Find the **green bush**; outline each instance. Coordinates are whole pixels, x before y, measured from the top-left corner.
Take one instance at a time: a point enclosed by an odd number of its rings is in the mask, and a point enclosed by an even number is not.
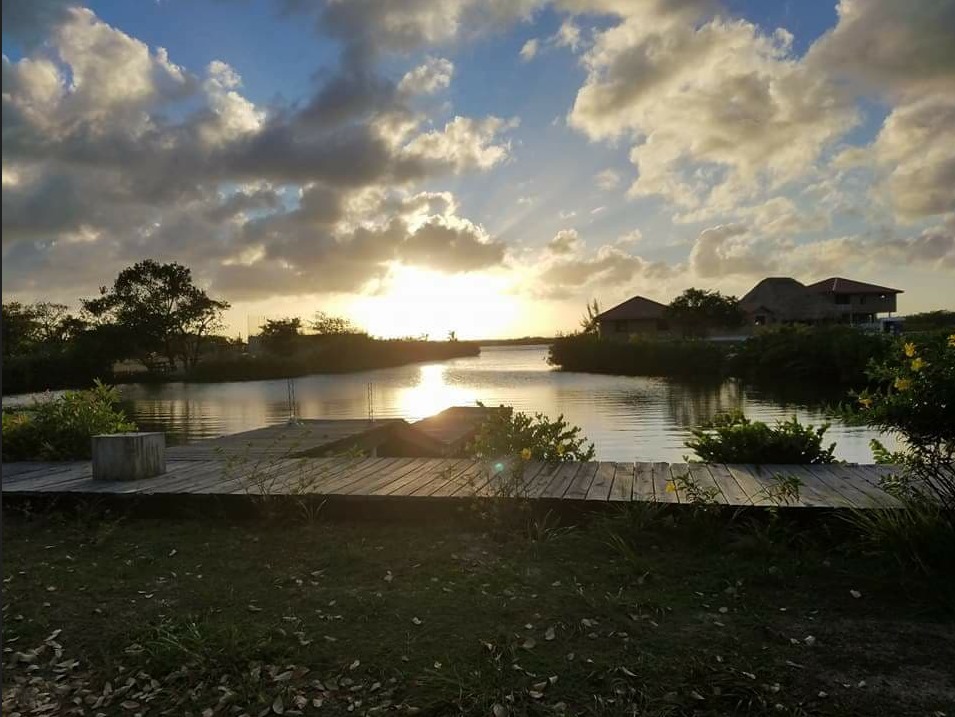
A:
[[[118,395],[115,389],[96,382],[95,388],[84,391],[67,391],[61,395],[36,401],[27,409],[3,413],[2,420],[3,445],[2,458],[4,462],[31,460],[70,460],[91,458],[91,436],[95,435],[133,431],[137,429],[116,406]]]
[[[628,342],[603,339],[590,335],[575,335],[556,339],[550,348],[548,361],[562,370],[624,375],[676,376],[691,377],[711,377],[723,375],[728,349],[725,344],[700,340],[638,339]]]
[[[830,424],[818,427],[804,426],[794,417],[787,421],[778,421],[775,426],[749,420],[740,412],[718,415],[710,426],[692,431],[693,438],[685,443],[702,461],[720,463],[783,464],[808,464],[833,463],[835,443],[823,448],[823,438]]]
[[[539,460],[549,462],[578,461],[591,461],[595,455],[595,447],[584,438],[579,427],[569,425],[560,414],[555,421],[540,413],[530,415],[520,412],[502,410],[492,412],[481,426],[470,448],[473,457],[491,459],[511,457],[519,457],[525,460]]]
[[[738,346],[730,361],[729,371],[736,376],[758,382],[803,381],[861,388],[867,384],[867,370],[870,362],[883,360],[891,351],[895,338],[886,335],[866,332],[847,326],[787,326],[757,334]]]
[[[847,419],[902,436],[902,448],[898,453],[888,454],[877,441],[874,446],[877,459],[901,463],[905,471],[901,488],[917,492],[927,491],[950,510],[955,510],[955,392],[955,335],[934,334],[903,342],[883,363],[871,367],[870,376],[877,387],[857,394],[857,405],[847,410]]]

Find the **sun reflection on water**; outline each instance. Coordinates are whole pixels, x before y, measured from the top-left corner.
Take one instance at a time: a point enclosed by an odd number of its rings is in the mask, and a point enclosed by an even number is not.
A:
[[[399,389],[396,396],[400,414],[409,420],[416,420],[432,415],[452,406],[474,406],[477,395],[472,391],[448,383],[446,374],[447,366],[439,364],[429,364],[420,366],[418,380],[414,386]]]

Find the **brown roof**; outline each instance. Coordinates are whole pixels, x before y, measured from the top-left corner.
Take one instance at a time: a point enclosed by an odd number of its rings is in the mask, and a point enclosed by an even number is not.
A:
[[[806,288],[810,291],[821,293],[862,294],[866,293],[877,294],[895,294],[904,293],[900,290],[838,277],[833,277],[808,285]]]
[[[602,321],[611,320],[623,320],[660,319],[667,307],[663,304],[641,296],[634,296],[626,301],[599,314],[597,318]]]

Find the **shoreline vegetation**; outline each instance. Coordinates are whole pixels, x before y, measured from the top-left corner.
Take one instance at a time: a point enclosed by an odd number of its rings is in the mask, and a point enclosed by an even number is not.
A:
[[[708,380],[738,378],[757,385],[782,386],[802,385],[820,387],[862,389],[871,383],[870,366],[884,362],[901,343],[915,339],[929,339],[944,335],[944,331],[908,333],[900,337],[865,332],[846,326],[800,327],[768,330],[738,341],[714,341],[703,339],[673,339],[639,338],[629,341],[602,339],[594,334],[577,334],[556,339],[551,346],[548,359],[550,364],[564,371],[626,375],[640,375]]]
[[[101,288],[99,297],[80,300],[81,310],[73,314],[67,305],[43,301],[30,304],[11,302],[2,304],[3,351],[2,386],[4,396],[48,390],[89,388],[99,381],[108,383],[219,382],[282,379],[312,374],[353,372],[479,355],[479,345],[472,341],[459,341],[452,330],[445,340],[432,340],[427,336],[386,339],[371,337],[348,319],[317,311],[310,320],[292,317],[267,319],[247,341],[223,335],[223,312],[230,307],[229,302],[210,296],[194,283],[190,269],[180,264],[144,260],[121,271],[111,286]]]

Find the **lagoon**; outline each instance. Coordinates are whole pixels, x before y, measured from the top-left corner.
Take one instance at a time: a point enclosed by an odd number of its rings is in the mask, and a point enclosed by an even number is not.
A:
[[[349,374],[315,375],[286,380],[221,383],[130,384],[121,387],[125,411],[145,430],[165,430],[171,444],[241,431],[286,421],[292,408],[300,418],[404,418],[412,422],[453,405],[505,404],[526,412],[541,412],[555,418],[561,412],[570,423],[580,425],[596,447],[598,460],[680,462],[688,452],[683,444],[692,429],[722,411],[738,409],[754,420],[773,421],[796,415],[802,422],[825,423],[824,401],[836,402],[841,396],[785,395],[746,385],[735,379],[701,384],[664,378],[612,376],[558,371],[546,364],[547,346],[483,346],[480,356]],[[827,439],[837,443],[836,456],[841,459],[861,463],[872,462],[869,440],[880,434],[864,427],[851,427],[834,420]]]

